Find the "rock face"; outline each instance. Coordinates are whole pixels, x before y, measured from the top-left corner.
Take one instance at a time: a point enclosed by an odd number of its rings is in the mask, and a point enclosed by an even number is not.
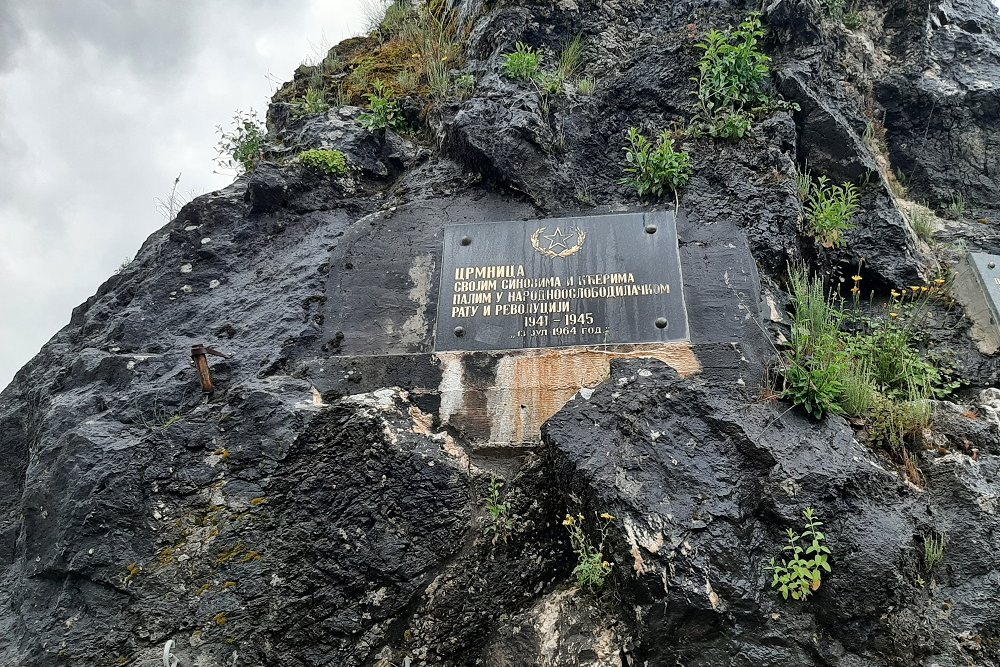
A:
[[[761,393],[772,339],[785,335],[781,284],[790,264],[806,262],[835,278],[859,272],[879,289],[909,285],[956,256],[918,240],[892,186],[899,168],[913,196],[940,206],[960,191],[968,204],[941,228],[941,240],[1000,253],[995,224],[999,22],[987,0],[928,6],[906,1],[860,6],[862,28],[850,31],[812,3],[777,0],[764,13],[775,89],[800,108],[760,117],[742,142],[685,139],[696,173],[679,195],[681,258],[714,298],[697,323],[713,347],[692,352],[702,372],[682,378],[659,360],[617,360],[546,423],[543,440],[485,446],[451,412],[457,386],[486,414],[497,407],[477,381],[495,376],[505,360],[485,352],[456,366],[431,345],[441,228],[450,223],[674,207],[640,200],[620,182],[623,134],[632,125],[650,134],[691,118],[699,34],[740,21],[746,9],[726,3],[526,2],[454,3],[466,41],[461,70],[476,80],[471,96],[431,104],[406,99],[403,109],[416,132],[367,131],[352,105],[297,118],[281,92],[271,106],[263,162],[228,188],[196,199],[144,243],[132,264],[101,286],[0,396],[0,665],[41,667],[157,664],[168,653],[187,665],[492,665],[868,667],[1000,665],[999,471],[998,362],[977,352],[960,309],[935,311],[930,330],[968,391],[938,406],[927,447],[912,464],[924,483],[917,487],[838,416],[814,423]],[[764,568],[812,506],[825,521],[833,571],[806,603],[783,602]],[[860,186],[862,209],[843,249],[824,249],[804,233],[795,177],[806,169]],[[542,49],[548,64],[577,32],[588,43],[582,74],[597,81],[593,95],[566,85],[559,95],[504,76],[501,56],[520,40]],[[576,560],[561,522],[566,513],[585,515],[591,540],[600,513],[613,513],[606,544],[611,576],[597,593],[573,586]],[[354,169],[337,179],[302,170],[290,157],[307,148],[338,148]],[[205,400],[190,363],[189,347],[205,342],[229,355],[210,360],[217,391]],[[944,562],[927,571],[924,538],[948,536]],[[511,524],[494,533],[483,530],[499,502]],[[287,90],[306,85],[301,71]]]

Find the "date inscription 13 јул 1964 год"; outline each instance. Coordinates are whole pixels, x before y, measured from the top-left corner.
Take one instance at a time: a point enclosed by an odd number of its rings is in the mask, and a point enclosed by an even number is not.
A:
[[[554,219],[453,225],[445,228],[435,341],[435,350],[486,350],[679,341],[689,338],[674,214],[659,212]]]

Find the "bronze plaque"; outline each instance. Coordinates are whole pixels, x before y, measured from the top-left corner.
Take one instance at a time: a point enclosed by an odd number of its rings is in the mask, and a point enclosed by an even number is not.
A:
[[[598,216],[454,225],[445,227],[435,337],[435,350],[490,350],[681,341],[689,340],[675,217],[671,211]]]

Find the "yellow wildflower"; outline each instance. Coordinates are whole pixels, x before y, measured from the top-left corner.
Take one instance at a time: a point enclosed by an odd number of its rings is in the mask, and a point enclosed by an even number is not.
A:
[[[566,518],[564,519],[563,524],[565,526],[569,526],[574,525],[575,522],[573,517],[571,515],[567,514]]]
[[[927,286],[921,286],[921,292],[925,293],[931,289]]]
[[[601,518],[610,521],[615,519],[616,517],[613,515],[609,513],[605,512],[600,515]]]
[[[611,568],[611,564],[607,561],[603,561],[602,563],[602,567],[606,570],[610,570]]]
[[[946,282],[945,279],[939,278],[934,280],[935,285],[939,285],[938,286],[942,285]]]
[[[891,312],[889,313],[890,317],[894,319],[898,317],[898,313],[896,312]]]
[[[893,298],[897,298],[901,296],[901,293],[899,292],[894,289],[891,290],[891,295]]]
[[[920,286],[910,286],[910,288],[912,291],[912,292],[916,293],[920,291]]]
[[[859,282],[862,280],[862,276],[858,275],[854,275],[853,274],[852,279],[855,282]]]
[[[448,60],[448,56],[446,55],[441,58],[442,63],[443,62],[446,62]]]
[[[860,290],[857,286],[854,286],[850,291],[851,293],[855,295],[859,294]]]

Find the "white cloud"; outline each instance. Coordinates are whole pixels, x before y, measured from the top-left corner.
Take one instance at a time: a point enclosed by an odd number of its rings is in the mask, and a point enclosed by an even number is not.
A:
[[[216,125],[226,125],[236,109],[256,108],[262,114],[278,80],[286,80],[303,60],[315,57],[317,45],[331,45],[359,31],[363,23],[361,3],[306,0],[272,3],[261,0],[217,0],[211,3],[165,3],[148,0],[67,0],[0,7],[0,340],[0,388],[69,318],[71,309],[86,298],[164,222],[154,202],[168,194],[175,175],[182,173],[180,192],[203,193],[229,184],[233,175],[215,173]]]

